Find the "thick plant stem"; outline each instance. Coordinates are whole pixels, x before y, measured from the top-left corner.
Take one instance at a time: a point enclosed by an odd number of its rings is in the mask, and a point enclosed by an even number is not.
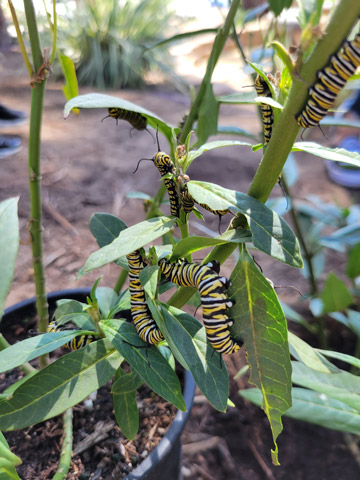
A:
[[[198,93],[192,106],[180,136],[179,141],[179,145],[185,142],[187,136],[191,130],[197,116],[213,72],[217,62],[224,47],[233,23],[236,12],[240,4],[240,0],[233,0],[223,27],[219,31],[214,41],[213,47],[207,65],[206,71],[199,89]]]
[[[64,412],[63,417],[63,425],[64,437],[61,452],[60,460],[58,468],[52,480],[65,480],[67,476],[70,466],[72,453],[73,437],[73,426],[72,422],[73,418],[73,411],[71,407]]]
[[[39,330],[45,333],[48,323],[48,308],[46,295],[44,270],[43,263],[42,228],[41,176],[40,161],[41,133],[41,127],[44,96],[46,83],[45,79],[41,80],[38,78],[32,90],[31,101],[30,127],[29,140],[29,179],[30,201],[30,224],[29,229],[32,241],[32,249],[36,295],[36,304],[39,321]],[[35,74],[40,71],[43,64],[43,58],[41,50],[35,12],[33,4],[31,0],[24,0],[25,11],[34,66]],[[45,366],[47,362],[45,356],[40,358],[40,366]]]

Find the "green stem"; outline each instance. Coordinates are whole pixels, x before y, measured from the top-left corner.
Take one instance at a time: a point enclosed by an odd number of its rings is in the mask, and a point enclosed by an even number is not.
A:
[[[207,65],[206,71],[200,86],[199,90],[180,135],[179,144],[183,144],[185,141],[187,136],[192,129],[194,123],[197,116],[205,94],[209,84],[217,62],[223,49],[233,23],[236,12],[238,9],[240,4],[240,0],[233,0],[223,27],[219,31],[215,38],[213,46]]]
[[[66,479],[70,466],[72,456],[73,434],[73,423],[72,425],[73,417],[73,411],[71,407],[64,412],[63,417],[63,425],[64,437],[61,452],[60,460],[58,468],[55,474],[52,478],[55,480],[62,480]]]
[[[43,263],[42,228],[41,174],[40,161],[41,135],[41,128],[44,96],[46,83],[45,79],[35,83],[32,90],[31,99],[30,130],[29,137],[29,179],[30,201],[30,225],[29,229],[32,241],[32,249],[36,295],[36,304],[39,321],[39,330],[45,333],[48,323],[48,307],[46,295],[44,270]],[[31,0],[24,0],[26,18],[35,72],[39,71],[43,63],[43,59],[40,45],[40,41],[37,26],[36,17],[33,4]],[[45,366],[48,358],[44,356],[40,358],[40,366]]]
[[[18,367],[18,369],[24,373],[26,375],[27,375],[36,371],[36,370],[30,363],[26,362],[24,364]],[[7,341],[4,336],[0,333],[0,351],[4,350],[11,346]]]
[[[123,269],[121,271],[114,287],[114,291],[119,295],[120,292],[127,278],[128,274],[127,270]]]

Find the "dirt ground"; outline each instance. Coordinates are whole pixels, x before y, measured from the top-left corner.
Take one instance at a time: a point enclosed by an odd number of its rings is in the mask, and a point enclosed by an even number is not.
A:
[[[81,111],[79,116],[72,115],[65,121],[63,117],[64,100],[60,83],[49,82],[46,92],[42,136],[42,171],[44,203],[44,253],[46,272],[46,286],[48,291],[91,285],[102,274],[101,286],[113,286],[119,272],[114,264],[76,280],[77,273],[91,253],[98,248],[88,228],[91,215],[96,212],[105,212],[117,215],[129,226],[145,219],[141,200],[127,198],[128,192],[137,191],[155,195],[159,185],[159,175],[150,163],[144,162],[136,174],[132,174],[139,159],[152,157],[156,150],[152,137],[146,132],[130,132],[130,128],[122,122],[117,126],[111,118],[101,121],[106,114],[105,110]],[[262,411],[246,403],[236,394],[243,381],[232,381],[232,399],[237,407],[224,414],[217,413],[198,393],[195,399],[195,405],[183,437],[184,444],[183,479],[197,480],[274,479],[337,479],[358,478],[360,470],[347,448],[341,434],[288,419],[284,420],[285,431],[279,438],[280,460],[282,467],[271,467],[270,452],[272,444],[269,428]],[[1,159],[0,200],[20,195],[19,209],[22,244],[19,251],[15,277],[6,305],[34,296],[33,275],[27,229],[29,214],[27,175],[27,156],[28,124],[7,130],[3,133],[19,134],[22,138],[23,148],[18,154]],[[245,147],[232,147],[207,153],[192,165],[188,173],[192,179],[215,182],[225,187],[246,192],[261,156]],[[343,206],[359,201],[359,192],[346,190],[330,182],[326,175],[322,160],[299,154],[297,158],[300,178],[295,188],[297,198],[306,198],[312,194],[320,194],[323,200],[334,201]],[[175,126],[189,109],[189,99],[167,85],[140,91],[117,91],[112,94],[144,106]],[[0,102],[12,108],[30,111],[30,89],[18,55],[1,54]],[[293,285],[306,292],[306,284],[299,271],[273,261],[264,255],[256,254],[256,259],[261,265],[265,275],[271,278],[275,285]],[[255,133],[260,129],[256,113],[252,106],[233,106],[221,107],[220,124],[242,127]],[[245,361],[243,353],[229,360],[230,374],[235,374]],[[278,292],[282,300],[292,304],[298,301],[298,293],[285,289]],[[217,232],[217,219],[206,214],[206,226]],[[214,87],[217,94],[233,93],[229,86],[219,84]],[[193,234],[201,234],[201,222],[193,220],[190,229]],[[225,274],[230,272],[235,260],[229,259],[222,270]],[[273,196],[282,196],[280,188],[275,187]],[[327,445],[326,458],[322,457],[322,445]],[[319,132],[314,132],[312,139],[321,141]],[[344,260],[340,257],[333,257],[334,265]],[[160,135],[160,145],[165,150],[167,145]],[[81,94],[88,93],[89,89],[81,88]]]

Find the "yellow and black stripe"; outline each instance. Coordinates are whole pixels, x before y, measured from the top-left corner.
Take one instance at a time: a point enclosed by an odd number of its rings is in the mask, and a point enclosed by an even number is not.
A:
[[[334,104],[338,94],[345,85],[348,80],[355,72],[360,63],[360,33],[351,41],[346,41],[337,54],[331,56],[329,65],[317,73],[318,80],[314,85],[309,88],[309,97],[306,105],[303,111],[297,115],[296,119],[299,126],[305,128],[316,126],[326,115],[328,111]]]
[[[152,344],[156,344],[165,339],[157,326],[152,316],[146,301],[145,292],[141,284],[139,276],[141,270],[146,266],[142,258],[140,251],[136,250],[127,256],[129,267],[129,288],[130,294],[131,314],[139,337],[145,342]]]
[[[120,108],[114,108],[108,108],[109,116],[104,118],[112,117],[116,119],[116,125],[118,122],[118,120],[124,120],[128,122],[131,126],[137,130],[141,131],[146,129],[147,125],[147,118],[139,113],[137,112],[124,109]]]
[[[262,119],[264,132],[264,143],[266,146],[269,142],[271,137],[274,120],[274,116],[272,107],[264,103],[260,103],[260,107],[262,115]],[[255,80],[255,87],[257,95],[260,96],[272,98],[272,94],[268,85],[264,78],[258,74]]]
[[[99,339],[98,335],[83,334],[75,337],[66,344],[66,347],[73,351],[77,350]],[[69,328],[62,325],[57,325],[56,321],[53,321],[48,324],[47,332],[50,333],[67,330]]]
[[[233,306],[234,302],[229,300],[226,291],[230,284],[229,280],[224,277],[219,276],[220,266],[218,262],[214,261],[204,265],[196,263],[190,263],[184,260],[180,260],[173,264],[162,258],[159,262],[159,266],[163,274],[174,283],[186,287],[194,287],[198,289],[201,297],[201,303],[203,311],[204,324],[209,341],[215,350],[222,354],[224,353],[231,354],[239,350],[241,345],[231,338],[229,328],[232,324],[226,313],[227,308]]]

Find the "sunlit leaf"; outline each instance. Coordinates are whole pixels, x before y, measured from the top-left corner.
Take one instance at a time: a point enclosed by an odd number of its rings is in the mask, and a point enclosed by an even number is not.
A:
[[[82,273],[87,273],[94,269],[105,265],[117,259],[122,256],[127,255],[160,237],[170,231],[176,221],[167,217],[156,217],[139,223],[120,232],[119,236],[109,244],[97,251],[91,254],[87,260]]]
[[[85,95],[81,95],[71,99],[66,104],[64,108],[64,118],[66,119],[69,115],[72,109],[76,108],[83,109],[96,109],[121,108],[130,111],[136,112],[146,117],[149,125],[163,133],[170,143],[171,141],[171,128],[173,127],[168,125],[154,113],[149,111],[138,105],[120,98],[108,95],[96,93],[90,93]]]
[[[360,167],[360,154],[357,152],[351,152],[346,150],[342,148],[333,148],[325,147],[321,145],[314,142],[296,142],[293,147],[291,151],[303,151],[312,155],[329,160],[341,162]]]

